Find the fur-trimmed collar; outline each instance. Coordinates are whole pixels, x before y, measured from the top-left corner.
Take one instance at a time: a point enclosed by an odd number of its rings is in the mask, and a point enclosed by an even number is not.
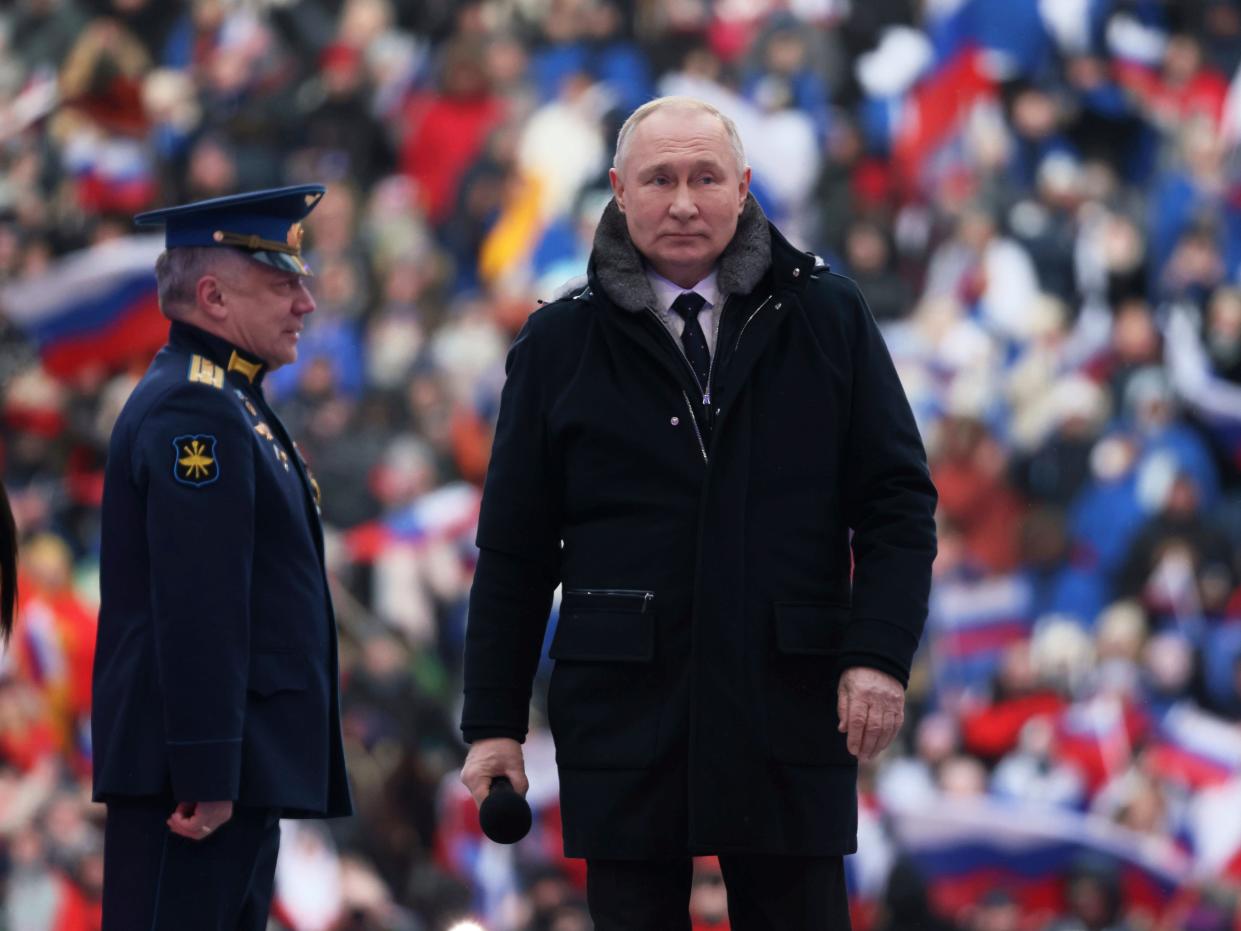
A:
[[[645,274],[642,258],[632,243],[624,216],[613,198],[605,208],[594,238],[592,257],[593,275],[610,300],[623,309],[636,312],[655,304],[655,298]],[[771,234],[766,216],[753,196],[749,194],[740,216],[735,234],[721,255],[717,265],[717,279],[721,294],[748,294],[755,288],[772,262]]]

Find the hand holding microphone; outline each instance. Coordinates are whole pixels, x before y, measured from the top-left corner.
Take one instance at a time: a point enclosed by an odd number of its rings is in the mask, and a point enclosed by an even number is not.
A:
[[[497,843],[512,844],[520,840],[529,832],[532,822],[532,813],[529,805],[523,796],[517,793],[509,779],[499,775],[492,780],[490,793],[480,806],[479,813],[481,826],[486,836]]]
[[[476,741],[472,744],[463,767],[461,778],[479,806],[480,823],[486,836],[498,843],[509,844],[514,843],[526,835],[531,827],[532,813],[523,795],[528,786],[525,776],[521,746],[518,741],[507,738],[490,738]]]

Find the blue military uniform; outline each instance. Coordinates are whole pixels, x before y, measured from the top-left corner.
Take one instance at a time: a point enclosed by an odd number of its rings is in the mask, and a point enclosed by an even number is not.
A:
[[[335,817],[352,813],[340,728],[335,621],[324,569],[318,484],[262,392],[266,363],[227,341],[188,324],[173,321],[169,338],[123,409],[112,434],[103,501],[102,596],[94,676],[94,798],[109,803],[109,877],[105,877],[105,923],[111,882],[141,900],[132,914],[147,928],[263,927],[264,914],[205,917],[201,882],[214,869],[265,870],[274,864],[277,817]],[[304,275],[297,224],[324,193],[320,186],[302,186],[188,205],[153,215],[168,224],[168,246],[213,244],[240,248],[259,261]],[[214,836],[197,843],[171,834],[163,822],[176,802],[234,800],[236,815]],[[254,913],[270,894],[270,879],[246,907]],[[180,855],[192,880],[168,875]],[[114,815],[126,834],[112,837]],[[118,931],[131,919],[116,919]]]

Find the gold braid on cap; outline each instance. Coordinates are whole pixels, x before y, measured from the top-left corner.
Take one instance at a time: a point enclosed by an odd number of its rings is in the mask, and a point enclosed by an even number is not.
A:
[[[285,242],[262,238],[255,234],[242,234],[217,230],[212,234],[215,242],[225,245],[234,245],[254,251],[273,251],[295,256],[300,256],[303,234],[303,230],[300,223],[294,223],[290,228]]]

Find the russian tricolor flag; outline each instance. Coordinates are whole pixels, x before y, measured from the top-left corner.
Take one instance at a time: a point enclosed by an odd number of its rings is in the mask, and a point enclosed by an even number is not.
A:
[[[94,363],[113,368],[151,356],[167,340],[168,322],[159,311],[153,263],[165,246],[163,235],[126,237],[106,242],[61,258],[42,276],[18,281],[0,291],[0,310],[37,345],[48,373],[61,377],[69,376]]]
[[[356,562],[369,563],[377,559],[388,546],[395,544],[422,545],[431,541],[472,537],[478,518],[481,494],[476,487],[466,482],[454,482],[425,494],[412,503],[381,518],[355,527],[348,531],[345,540],[351,559]]]
[[[1116,698],[1099,696],[1068,706],[1056,723],[1054,753],[1057,758],[1076,767],[1085,777],[1091,793],[1122,772],[1132,762],[1134,746],[1144,734],[1149,723],[1140,708]]]
[[[1149,751],[1150,766],[1161,776],[1196,790],[1225,783],[1241,774],[1241,727],[1186,703],[1177,705],[1170,709],[1159,724]]]
[[[929,621],[929,647],[937,679],[947,688],[983,688],[988,686],[1007,648],[1013,644],[1029,637],[1031,628],[1030,611],[1032,596],[1029,582],[1018,574],[972,580],[962,579],[941,582],[932,593]]]
[[[995,83],[988,71],[985,52],[967,46],[922,79],[905,101],[892,141],[893,161],[907,181],[915,185],[934,155],[959,133],[971,110],[977,103],[993,98]]]
[[[149,206],[157,192],[149,151],[144,144],[136,140],[118,137],[99,137],[83,134],[69,141],[64,153],[64,166],[75,179],[78,202],[90,212],[136,213]]]
[[[1097,816],[1025,803],[990,800],[941,798],[931,805],[922,801],[890,813],[901,849],[913,858],[928,881],[932,902],[941,913],[954,916],[975,903],[989,890],[1005,889],[1024,910],[1058,912],[1064,905],[1064,880],[1079,858],[1103,859],[1116,867],[1126,903],[1143,905],[1158,915],[1190,875],[1191,859],[1169,839],[1135,832]]]

